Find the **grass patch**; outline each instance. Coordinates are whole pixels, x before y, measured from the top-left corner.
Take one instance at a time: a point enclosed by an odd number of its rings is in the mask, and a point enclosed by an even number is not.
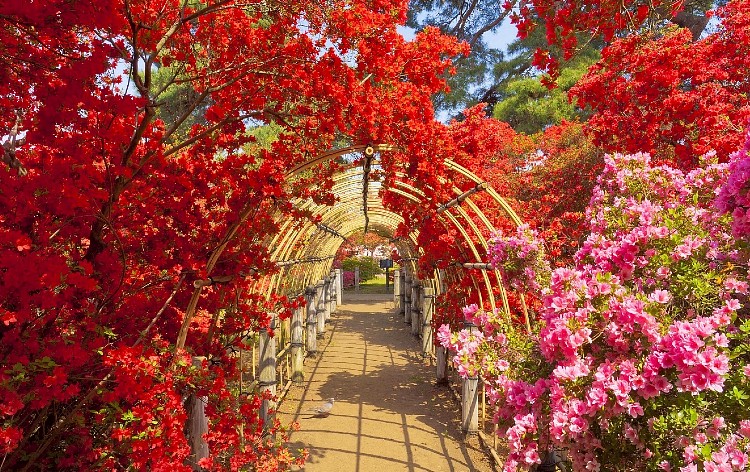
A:
[[[355,288],[345,288],[344,291],[348,293],[375,294],[380,294],[393,293],[393,286],[394,285],[390,284],[386,293],[385,278],[385,274],[378,274],[375,278],[360,284],[360,288],[359,292],[355,292]]]

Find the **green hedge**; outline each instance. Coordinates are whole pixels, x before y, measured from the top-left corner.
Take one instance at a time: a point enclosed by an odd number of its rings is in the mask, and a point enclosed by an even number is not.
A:
[[[379,266],[379,262],[373,258],[368,256],[364,256],[360,257],[352,257],[342,260],[342,270],[347,271],[354,271],[356,266],[360,268],[360,282],[365,282],[372,279],[377,275],[383,273],[383,271]]]

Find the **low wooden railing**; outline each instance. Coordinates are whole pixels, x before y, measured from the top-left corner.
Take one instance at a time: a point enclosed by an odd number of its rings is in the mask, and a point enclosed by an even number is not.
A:
[[[415,336],[421,338],[423,357],[429,358],[436,369],[436,383],[449,386],[456,400],[461,403],[462,416],[461,421],[463,433],[467,435],[477,435],[497,465],[502,466],[501,454],[498,450],[498,442],[497,427],[491,421],[493,414],[488,405],[486,387],[481,378],[462,379],[448,360],[453,355],[441,347],[435,348],[432,324],[432,315],[434,311],[434,288],[415,279],[409,274],[397,270],[394,280],[394,304],[398,313],[404,315],[403,321],[410,325],[410,331]],[[476,329],[471,325],[467,325],[467,329]]]
[[[272,319],[270,329],[274,331],[274,336],[270,336],[268,328],[252,334],[250,348],[235,350],[232,354],[238,357],[240,375],[238,380],[240,394],[270,393],[269,398],[263,400],[260,415],[265,424],[270,425],[277,405],[295,382],[301,384],[305,379],[304,358],[317,354],[317,338],[325,333],[326,323],[336,311],[340,298],[340,271],[334,271],[330,276],[307,288],[303,294],[306,300],[306,306],[295,309],[290,319],[280,320],[275,315]],[[192,395],[187,400],[189,415],[187,426],[187,433],[190,438],[192,454],[187,463],[191,464],[194,470],[202,470],[198,465],[200,459],[208,456],[208,447],[203,436],[207,432],[208,422],[205,413],[206,398]]]

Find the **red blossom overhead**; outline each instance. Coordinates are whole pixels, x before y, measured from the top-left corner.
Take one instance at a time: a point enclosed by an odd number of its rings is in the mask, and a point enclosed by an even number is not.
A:
[[[266,2],[233,0],[148,2],[107,0],[70,2],[4,2],[0,10],[0,133],[7,170],[0,172],[0,449],[6,469],[93,470],[97,469],[182,470],[190,450],[185,439],[183,397],[191,392],[210,397],[209,469],[234,469],[250,463],[258,470],[284,469],[295,460],[282,446],[262,440],[257,398],[238,397],[232,385],[237,370],[226,348],[242,343],[243,335],[268,324],[271,312],[288,312],[292,301],[253,293],[256,280],[276,270],[264,243],[277,231],[279,217],[315,218],[292,205],[297,198],[333,203],[329,177],[337,165],[286,182],[287,171],[343,137],[359,142],[381,139],[407,151],[415,143],[414,134],[431,126],[430,94],[441,89],[449,58],[465,49],[454,40],[429,29],[408,43],[395,30],[406,14],[402,1]],[[279,136],[270,144],[258,145],[247,127],[274,122]],[[212,276],[232,276],[228,284],[195,289],[192,282]],[[210,361],[199,368],[191,366],[189,354],[206,356]],[[395,158],[383,164],[391,169],[409,167]]]
[[[519,38],[526,38],[534,28],[544,27],[547,46],[536,50],[532,64],[550,75],[542,80],[549,86],[554,88],[554,80],[559,72],[560,61],[570,59],[580,45],[580,38],[600,38],[609,43],[618,33],[638,30],[649,17],[653,19],[668,19],[680,23],[678,16],[683,9],[684,0],[661,0],[653,1],[631,0],[620,1],[602,0],[585,0],[578,2],[551,0],[535,0],[517,3],[510,0],[506,0],[502,7],[513,12],[509,16],[517,28]]]
[[[694,43],[687,30],[668,31],[663,36],[635,35],[616,41],[604,50],[603,57],[571,92],[584,106],[589,105],[595,112],[586,125],[597,144],[611,152],[650,152],[658,162],[673,162],[685,169],[695,168],[700,156],[714,149],[721,161],[742,144],[744,130],[750,116],[750,103],[747,96],[750,91],[750,3],[738,0],[719,10],[720,25],[717,31]]]

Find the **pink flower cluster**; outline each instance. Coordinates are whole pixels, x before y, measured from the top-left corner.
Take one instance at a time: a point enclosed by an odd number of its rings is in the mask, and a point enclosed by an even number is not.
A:
[[[524,340],[495,313],[486,313],[474,306],[464,309],[465,317],[482,328],[481,333],[450,333],[446,326],[439,335],[442,344],[461,354],[452,359],[461,372],[480,372],[490,387],[488,395],[510,452],[504,469],[515,470],[540,462],[539,451],[549,447],[566,448],[574,470],[615,470],[623,464],[638,470],[730,471],[747,469],[750,446],[750,426],[747,410],[736,400],[750,390],[750,351],[742,332],[750,332],[748,289],[748,247],[750,228],[737,233],[732,220],[714,212],[714,200],[738,174],[725,165],[712,165],[686,173],[664,166],[652,167],[646,154],[608,156],[588,211],[592,232],[576,256],[576,267],[556,269],[542,289],[543,308],[538,333]],[[495,236],[490,257],[514,288],[527,290],[539,285],[539,245],[530,229],[521,227],[515,237]]]
[[[733,220],[731,226],[733,235],[738,238],[745,237],[750,233],[750,154],[750,131],[743,149],[732,155],[727,182],[721,187],[716,202],[716,206],[721,212],[731,214]]]
[[[504,236],[500,231],[491,238],[489,251],[490,261],[494,267],[500,270],[504,283],[523,292],[539,290],[548,276],[550,270],[549,265],[544,256],[542,248],[542,243],[535,230],[530,229],[528,225],[522,224],[516,230],[516,234],[512,236]]]

